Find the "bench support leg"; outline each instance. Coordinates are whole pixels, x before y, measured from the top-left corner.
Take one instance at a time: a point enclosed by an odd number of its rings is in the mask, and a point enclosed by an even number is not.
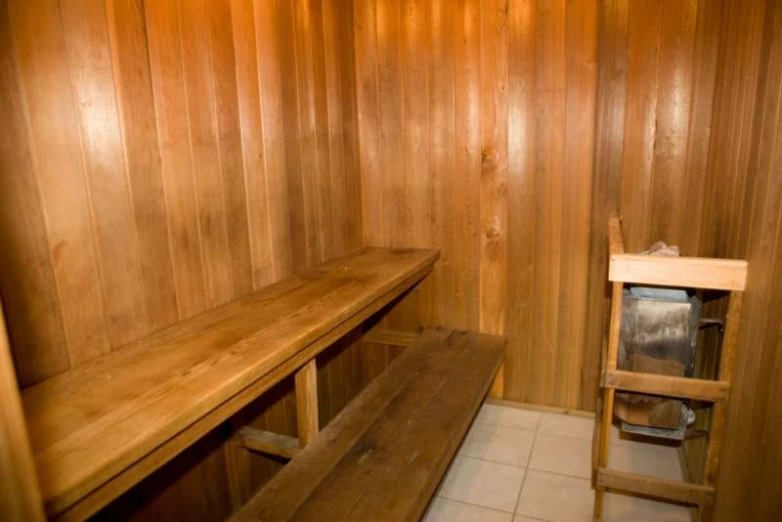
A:
[[[301,447],[304,447],[312,441],[319,431],[318,412],[317,379],[316,359],[312,359],[295,374],[295,386],[297,413],[298,436]]]

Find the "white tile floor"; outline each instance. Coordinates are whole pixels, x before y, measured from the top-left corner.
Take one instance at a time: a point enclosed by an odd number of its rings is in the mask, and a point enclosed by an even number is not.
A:
[[[594,423],[593,419],[486,404],[482,408],[439,489],[424,518],[424,522],[528,522],[532,521],[565,522],[591,522],[594,494],[590,484],[591,442]],[[613,430],[608,467],[677,480],[681,480],[681,471],[676,450],[671,447],[619,439],[618,430]],[[617,494],[607,494],[604,521],[661,522],[690,522],[690,511],[684,507]]]

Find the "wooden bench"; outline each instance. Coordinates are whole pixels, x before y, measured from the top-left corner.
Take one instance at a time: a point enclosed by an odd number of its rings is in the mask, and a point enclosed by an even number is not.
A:
[[[202,314],[23,391],[23,404],[47,516],[66,519],[85,519],[145,477],[277,383],[295,372],[302,446],[318,432],[314,356],[415,285],[430,272],[439,254],[435,251],[367,248]]]
[[[437,330],[428,332],[410,346],[374,381],[337,416],[331,423],[232,518],[232,522],[265,521],[408,521],[419,520],[479,408],[503,359],[505,342],[503,338],[472,333]]]

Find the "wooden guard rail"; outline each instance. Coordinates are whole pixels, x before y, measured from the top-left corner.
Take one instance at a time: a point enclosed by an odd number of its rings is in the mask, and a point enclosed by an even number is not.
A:
[[[605,490],[610,489],[622,492],[635,493],[699,506],[698,515],[700,521],[711,520],[713,508],[720,450],[723,436],[735,347],[737,342],[743,292],[746,284],[748,266],[747,261],[688,257],[670,258],[625,254],[620,221],[616,215],[611,215],[608,222],[609,279],[612,283],[612,294],[608,343],[603,353],[602,398],[598,405],[599,426],[596,425],[593,450],[593,475],[595,482],[594,520],[601,520]],[[617,362],[624,283],[660,286],[722,290],[730,292],[725,334],[719,362],[719,374],[716,380],[695,379],[622,371],[617,368]],[[670,481],[607,469],[610,434],[616,390],[714,402],[708,445],[703,485]]]

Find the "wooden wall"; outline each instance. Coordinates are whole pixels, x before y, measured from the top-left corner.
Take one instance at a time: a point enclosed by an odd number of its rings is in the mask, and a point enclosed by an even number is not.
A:
[[[21,384],[27,386],[117,348],[137,338],[361,245],[362,235],[351,5],[338,0],[0,0],[0,291],[7,316],[16,369]],[[231,432],[224,425],[106,511],[105,518],[216,520],[231,510],[224,443]],[[364,357],[346,343],[321,358],[320,385],[324,421],[331,417],[362,384]],[[249,420],[282,432],[295,431],[295,407],[288,383],[253,406]],[[280,465],[257,457],[251,476],[242,476],[239,491],[263,481]]]
[[[371,244],[435,245],[444,254],[431,285],[419,292],[396,319],[401,324],[431,323],[503,333],[509,338],[504,391],[508,399],[590,410],[595,406],[600,347],[603,338],[606,266],[605,223],[610,210],[618,209],[625,215],[630,249],[641,249],[662,238],[693,254],[698,251],[722,4],[714,1],[636,0],[575,1],[465,0],[458,2],[357,0],[354,12],[365,238]]]
[[[254,2],[247,0],[154,1],[128,0],[4,0],[0,5],[3,130],[0,139],[0,248],[4,251],[0,280],[20,382],[28,385],[82,363],[153,331],[360,245],[361,232],[351,36],[349,11],[333,2]]]
[[[600,351],[605,325],[605,219],[611,209],[623,213],[629,248],[642,249],[657,238],[681,245],[683,253],[748,258],[751,266],[736,376],[737,407],[731,410],[721,478],[720,519],[767,518],[779,511],[780,425],[782,355],[779,274],[782,270],[779,166],[780,24],[782,9],[777,1],[647,0],[195,0],[0,0],[0,287],[19,378],[25,386],[82,363],[138,337],[362,244],[436,246],[444,254],[434,276],[395,310],[389,322],[405,329],[435,324],[506,334],[509,340],[504,385],[506,398],[571,408],[594,409]],[[225,477],[229,466],[245,466],[238,490],[245,496],[280,466],[272,461],[233,462],[223,446],[231,431],[224,425],[105,513],[108,519],[137,505],[134,517],[221,519],[234,502]],[[394,355],[389,352],[358,353],[350,339],[320,361],[324,422]],[[296,415],[289,383],[244,413],[256,424],[291,433]]]
[[[718,485],[717,520],[776,520],[782,508],[782,391],[782,280],[782,148],[782,35],[782,3],[774,0],[753,0],[739,3],[726,3],[715,100],[713,129],[708,166],[707,198],[703,218],[705,241],[701,251],[706,255],[746,258],[749,262],[749,273],[733,380],[734,384]],[[702,447],[689,447],[691,462],[700,464]]]
[[[607,263],[605,224],[609,211],[616,210],[622,215],[626,248],[631,251],[643,250],[659,239],[680,246],[683,255],[703,254],[705,189],[708,178],[707,165],[716,77],[716,67],[724,2],[702,1],[604,0],[601,7],[599,73],[590,267],[588,298],[587,368],[599,367],[599,347],[605,333],[607,302],[611,290],[606,285]]]
[[[597,1],[553,2],[498,1],[356,0],[354,14],[365,239],[370,244],[436,246],[443,254],[430,286],[419,292],[395,320],[403,324],[429,323],[507,334],[509,339],[505,378],[507,398],[546,404],[579,406],[583,397],[582,370],[591,187],[597,33]]]

